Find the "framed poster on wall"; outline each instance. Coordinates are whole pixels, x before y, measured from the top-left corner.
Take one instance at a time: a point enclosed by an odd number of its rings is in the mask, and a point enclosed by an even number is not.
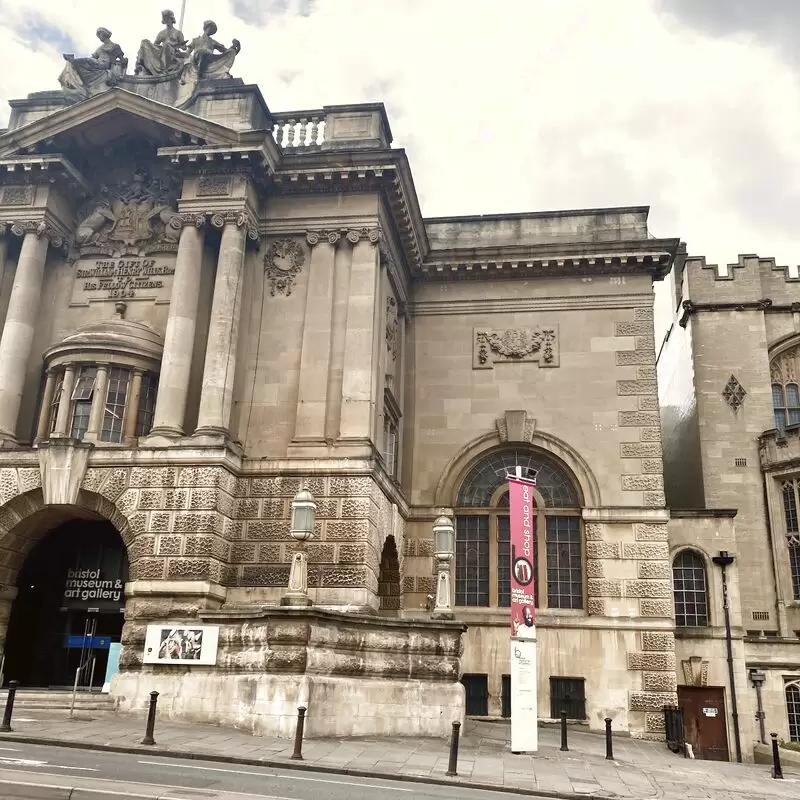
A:
[[[215,626],[207,626],[187,625],[181,626],[147,625],[143,663],[148,664],[198,665],[215,666],[218,646],[219,628]]]

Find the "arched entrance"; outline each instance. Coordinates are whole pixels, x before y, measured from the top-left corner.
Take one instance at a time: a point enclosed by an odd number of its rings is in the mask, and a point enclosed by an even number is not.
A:
[[[398,554],[394,536],[388,535],[383,548],[380,565],[378,589],[379,603],[379,609],[383,612],[397,612],[400,608],[401,591],[400,580],[400,571]]]
[[[96,515],[59,522],[54,528],[42,519],[43,526],[49,529],[30,549],[18,573],[16,598],[12,606],[5,646],[4,682],[14,678],[27,687],[55,687],[72,686],[77,669],[81,668],[80,685],[98,687],[103,685],[110,653],[121,638],[124,604],[124,586],[128,578],[128,564],[126,548],[120,535],[112,524]]]

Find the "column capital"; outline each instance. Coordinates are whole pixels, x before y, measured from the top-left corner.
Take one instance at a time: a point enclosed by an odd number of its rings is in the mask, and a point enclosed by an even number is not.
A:
[[[330,244],[335,246],[346,241],[352,245],[356,245],[359,241],[366,240],[374,244],[380,242],[382,235],[380,228],[363,227],[357,228],[344,228],[315,228],[306,230],[306,241],[312,248],[319,243],[326,241]]]
[[[20,220],[16,220],[0,223],[0,228],[7,229],[14,236],[21,238],[28,234],[33,234],[38,238],[46,238],[53,247],[66,249],[68,246],[68,240],[62,231],[57,230],[50,222],[43,218],[38,219]]]
[[[260,240],[258,220],[247,210],[226,210],[208,212],[211,226],[216,229],[220,230],[227,225],[234,225],[238,228],[245,230],[247,241],[250,245],[258,246]]]
[[[347,241],[354,245],[363,240],[366,240],[375,245],[380,241],[382,233],[380,228],[376,227],[360,227],[348,229],[346,235]]]
[[[322,229],[311,229],[306,231],[306,243],[312,248],[321,242],[326,242],[334,247],[338,245],[342,238],[342,232],[338,230]]]

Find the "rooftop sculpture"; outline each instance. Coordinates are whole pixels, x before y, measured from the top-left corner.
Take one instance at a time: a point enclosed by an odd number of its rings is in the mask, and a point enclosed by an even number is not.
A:
[[[217,80],[230,78],[230,70],[241,48],[240,42],[234,38],[229,48],[212,38],[217,34],[217,24],[211,20],[204,21],[202,34],[188,41],[175,25],[175,14],[170,10],[163,10],[162,15],[163,28],[152,41],[147,39],[142,40],[136,58],[134,75],[127,75],[128,60],[121,47],[111,40],[112,32],[102,27],[96,31],[102,45],[90,56],[77,58],[72,54],[64,54],[66,64],[59,78],[62,90],[76,100],[84,99],[117,86],[139,93],[146,93],[163,102],[171,102],[180,107],[186,105],[191,99],[199,82],[203,80]]]

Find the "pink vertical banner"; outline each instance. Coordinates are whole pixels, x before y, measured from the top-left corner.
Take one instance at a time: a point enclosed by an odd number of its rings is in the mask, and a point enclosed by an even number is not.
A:
[[[533,482],[509,479],[510,531],[511,567],[510,571],[511,621],[511,636],[524,638],[535,636],[535,583],[534,558],[535,538],[535,507]]]

